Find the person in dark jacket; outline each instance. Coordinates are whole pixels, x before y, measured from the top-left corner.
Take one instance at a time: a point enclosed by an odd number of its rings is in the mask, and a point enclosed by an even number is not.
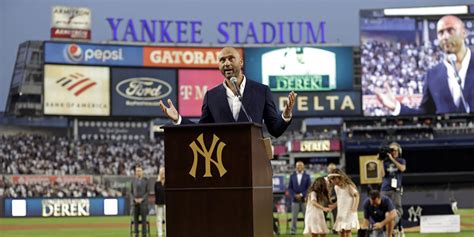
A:
[[[136,166],[135,171],[135,176],[136,176],[132,182],[131,191],[132,189],[133,213],[135,233],[135,236],[138,237],[138,230],[139,216],[141,216],[142,236],[145,237],[147,232],[147,220],[146,220],[148,212],[148,196],[149,192],[147,179],[143,175],[143,170],[141,166]]]
[[[291,234],[296,234],[297,228],[297,219],[299,212],[305,213],[305,201],[308,190],[311,184],[311,179],[309,174],[304,171],[304,163],[299,160],[296,164],[296,169],[290,177],[288,189],[291,198],[292,222],[291,230]]]
[[[156,214],[157,216],[156,220],[157,228],[157,232],[158,236],[162,236],[164,234],[163,227],[163,223],[166,219],[165,198],[165,169],[166,168],[162,167],[159,169],[159,173],[154,187],[155,193]]]

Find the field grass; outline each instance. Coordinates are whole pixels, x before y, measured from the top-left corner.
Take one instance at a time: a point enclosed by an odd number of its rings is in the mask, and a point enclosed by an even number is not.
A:
[[[36,237],[80,237],[84,236],[91,237],[111,237],[130,236],[129,231],[129,222],[130,218],[126,215],[121,217],[92,217],[48,218],[0,218],[0,237],[25,237],[29,236]],[[461,218],[462,232],[449,234],[445,233],[441,234],[421,234],[417,231],[413,232],[407,232],[405,237],[470,237],[474,236],[474,209],[464,209],[459,211]],[[280,214],[280,226],[281,236],[286,236],[286,225],[285,216]],[[151,227],[151,236],[156,236],[155,218],[151,215],[149,219]],[[301,233],[303,229],[303,224],[301,221],[298,226],[298,231]],[[330,236],[338,236],[336,235],[327,235]],[[354,232],[353,236],[357,236]]]

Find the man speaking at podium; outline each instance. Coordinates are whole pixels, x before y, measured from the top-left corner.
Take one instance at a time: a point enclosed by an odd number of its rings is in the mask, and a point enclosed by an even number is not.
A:
[[[225,78],[224,83],[215,87],[207,92],[203,101],[202,114],[198,123],[218,123],[241,122],[254,122],[262,124],[262,120],[266,125],[267,129],[272,136],[279,137],[286,129],[290,123],[292,118],[292,111],[297,94],[293,91],[288,94],[288,101],[282,114],[278,114],[275,104],[268,86],[247,79],[242,72],[243,60],[239,53],[235,48],[229,47],[224,47],[218,55],[218,61],[219,69]],[[160,100],[160,106],[166,116],[176,124],[188,124],[192,123],[190,120],[184,119],[178,113],[172,102],[168,99],[168,107]]]
[[[448,15],[442,17],[437,23],[437,37],[440,47],[445,55],[444,60],[439,64],[428,70],[424,78],[423,95],[419,108],[410,108],[397,101],[391,91],[390,87],[386,84],[384,89],[379,89],[376,93],[377,97],[385,107],[389,109],[394,116],[401,115],[418,114],[469,113],[473,113],[474,107],[474,53],[466,46],[465,41],[468,33],[462,20],[456,16]]]

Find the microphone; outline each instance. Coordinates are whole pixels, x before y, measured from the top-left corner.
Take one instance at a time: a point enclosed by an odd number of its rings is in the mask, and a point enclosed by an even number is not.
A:
[[[244,104],[242,100],[242,96],[239,89],[237,85],[237,79],[236,77],[232,77],[230,78],[231,84],[232,84],[234,88],[237,93],[237,96],[239,100],[241,103],[241,108],[244,113],[246,117],[249,122],[253,122],[252,118],[249,116],[245,108]]]
[[[460,96],[461,96],[461,100],[464,106],[467,113],[470,113],[470,109],[469,105],[465,99],[464,96],[463,92],[463,88],[461,78],[456,67],[456,62],[457,56],[454,54],[448,54],[446,57],[447,60],[449,64],[453,67],[455,74],[456,79],[461,91]]]
[[[455,63],[457,58],[455,54],[448,54],[447,57],[447,59],[450,65],[453,67],[455,74],[456,79],[461,88],[462,89],[463,89],[461,79],[459,75],[456,67],[456,63]]]
[[[239,88],[238,90],[237,79],[236,77],[231,77],[230,80],[233,86],[237,93],[237,95],[239,99],[241,98],[241,94]]]

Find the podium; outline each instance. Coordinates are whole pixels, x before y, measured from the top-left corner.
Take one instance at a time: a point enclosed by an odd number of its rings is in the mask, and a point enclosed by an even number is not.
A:
[[[273,206],[272,191],[272,170],[263,141],[261,125],[250,123],[228,123],[224,124],[203,124],[172,126],[164,126],[165,138],[166,214],[167,236],[173,237],[192,236],[220,237],[224,236],[249,237],[253,236],[258,237],[273,236],[272,227]]]

